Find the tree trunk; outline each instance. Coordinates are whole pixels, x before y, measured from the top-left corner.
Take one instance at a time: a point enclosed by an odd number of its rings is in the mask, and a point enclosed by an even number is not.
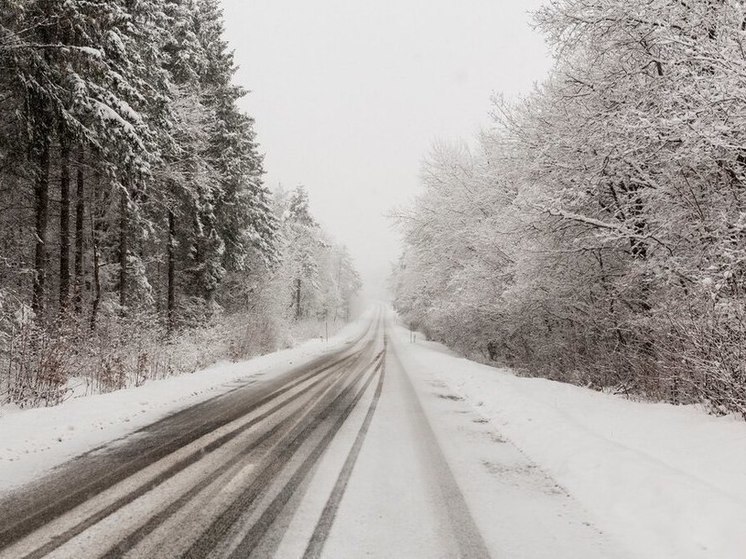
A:
[[[70,291],[70,172],[70,152],[69,145],[62,130],[60,136],[61,159],[60,196],[61,203],[60,208],[60,225],[59,286],[59,304],[61,313],[65,312],[69,303]]]
[[[36,236],[32,304],[33,311],[39,317],[43,315],[45,303],[46,266],[47,262],[47,240],[49,195],[50,141],[46,130],[37,130],[33,156],[37,158],[38,165],[34,185],[35,235]]]
[[[173,210],[169,208],[168,213],[168,237],[167,256],[168,260],[167,283],[167,325],[168,333],[171,333],[174,325],[175,301],[175,222]]]
[[[128,227],[129,223],[128,204],[128,196],[125,188],[121,190],[120,209],[119,240],[119,300],[122,314],[125,314],[125,310],[127,302],[127,260],[129,247],[128,246]]]
[[[101,287],[99,269],[98,238],[97,231],[97,223],[91,211],[91,238],[93,258],[93,269],[94,295],[92,301],[90,327],[91,331],[95,331],[98,310],[101,298]]]
[[[77,171],[76,205],[75,212],[75,250],[74,271],[75,275],[74,286],[74,309],[76,314],[80,314],[82,310],[83,263],[84,251],[84,213],[85,209],[84,186],[84,173],[83,168],[84,154],[84,150],[81,146],[80,150]]]

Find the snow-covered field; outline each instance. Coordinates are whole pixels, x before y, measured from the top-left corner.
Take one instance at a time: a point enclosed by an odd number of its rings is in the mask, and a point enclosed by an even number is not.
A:
[[[327,341],[318,338],[306,341],[295,347],[241,362],[217,364],[199,372],[149,382],[140,387],[108,393],[70,399],[56,407],[19,410],[12,406],[0,407],[0,493],[27,482],[69,459],[106,443],[124,436],[167,415],[218,395],[238,386],[285,369],[289,365],[338,349],[347,342],[357,337],[368,324],[366,312],[358,321],[349,324]]]
[[[575,386],[539,379],[517,377],[505,371],[460,358],[441,345],[427,341],[418,333],[416,343],[409,343],[409,331],[397,326],[394,333],[401,348],[402,363],[408,370],[442,384],[477,412],[498,432],[512,442],[584,506],[599,527],[636,556],[647,558],[697,558],[740,559],[746,556],[746,423],[734,417],[713,417],[697,407],[635,402]]]

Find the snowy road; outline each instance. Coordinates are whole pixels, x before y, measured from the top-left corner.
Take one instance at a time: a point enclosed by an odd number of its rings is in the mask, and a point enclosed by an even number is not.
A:
[[[458,398],[407,373],[400,360],[401,342],[391,341],[383,312],[373,316],[363,337],[336,351],[261,382],[246,385],[166,418],[116,443],[86,454],[0,501],[0,558],[41,557],[375,557],[618,557],[605,537],[587,522],[581,509],[513,447],[460,407]]]

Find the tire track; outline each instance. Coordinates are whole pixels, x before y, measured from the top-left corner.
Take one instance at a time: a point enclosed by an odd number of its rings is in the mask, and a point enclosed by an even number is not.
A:
[[[91,497],[101,493],[214,431],[255,412],[303,383],[311,381],[309,386],[256,418],[190,454],[155,477],[119,498],[113,503],[70,528],[27,557],[40,557],[54,550],[106,517],[123,507],[274,414],[280,411],[339,370],[359,359],[364,350],[354,348],[368,337],[372,328],[378,329],[380,322],[376,318],[362,335],[340,352],[316,358],[285,373],[275,382],[269,383],[252,396],[248,406],[244,394],[248,387],[240,387],[165,418],[130,435],[147,434],[154,440],[136,441],[130,445],[135,448],[119,448],[104,456],[96,456],[97,452],[107,447],[100,447],[81,456],[68,466],[73,469],[78,465],[84,483],[76,485],[72,491],[61,493],[58,484],[63,485],[65,472],[55,472],[43,480],[14,493],[0,502],[0,513],[7,518],[15,518],[12,524],[4,526],[0,532],[0,555],[9,547],[40,528],[86,502]],[[199,412],[220,404],[225,405],[212,420],[203,420],[212,416]],[[181,432],[175,437],[158,437],[174,423]],[[179,429],[179,420],[191,417],[184,423],[187,430]],[[126,462],[112,468],[111,463],[123,458]],[[58,497],[50,501],[41,501],[49,498],[49,493]],[[258,391],[253,385],[250,390]]]
[[[54,494],[54,482],[58,476],[53,473],[48,483],[40,483],[41,487],[29,486],[24,492],[33,491],[31,504],[27,507],[30,511],[0,532],[0,551],[84,502],[91,496],[102,492],[144,468],[162,459],[213,430],[254,411],[294,386],[287,386],[278,393],[275,389],[247,407],[237,402],[224,411],[218,419],[194,428],[186,433],[157,446],[148,448],[131,457],[126,456],[127,449],[116,451],[111,455],[125,454],[125,463],[113,468],[108,468],[103,472],[95,472],[96,464],[90,465],[94,475],[86,475],[87,481],[55,500],[45,502],[40,506],[35,506],[45,495]],[[143,433],[153,433],[156,439],[159,428],[158,423],[165,422],[172,423],[178,421],[178,416],[185,412],[179,412],[155,424],[134,432],[130,436],[136,436]],[[19,512],[14,501],[18,500],[12,494],[7,503],[3,503],[2,508],[8,517],[12,512],[17,519]],[[75,460],[84,460],[104,448],[100,447],[87,453]],[[215,398],[222,399],[242,389],[238,388]],[[140,441],[140,446],[150,444],[157,441]],[[52,485],[50,492],[43,490],[46,485]],[[322,368],[319,373],[335,364],[331,363]],[[197,406],[186,411],[193,413]],[[24,514],[22,506],[20,514]]]
[[[381,362],[379,380],[367,413],[341,470],[331,494],[327,501],[308,544],[303,556],[304,559],[316,559],[320,557],[329,534],[345,491],[374,415],[383,389],[385,370],[385,354],[386,346],[384,342],[384,355]]]
[[[146,523],[112,547],[103,557],[109,559],[120,556],[132,549],[188,503],[222,475],[243,461],[254,451],[263,446],[281,444],[283,430],[290,426],[309,411],[301,407],[251,444],[192,487],[164,510],[151,517]],[[331,388],[342,379],[342,371],[333,371],[339,375],[335,379],[331,374],[323,380],[330,380],[327,386],[322,386],[318,392],[319,399]],[[300,392],[299,396],[309,394]]]
[[[311,383],[305,390],[293,395],[255,418],[244,424],[199,448],[163,471],[122,496],[113,503],[98,511],[64,532],[56,536],[48,543],[34,552],[24,556],[24,559],[38,559],[60,547],[98,522],[134,501],[184,470],[193,464],[209,455],[255,426],[286,408],[302,396],[307,395],[306,391],[311,390],[332,376],[337,367],[341,367],[354,356],[349,356],[323,370],[319,371],[319,378]],[[259,445],[287,422],[282,423],[263,435],[256,441],[252,442],[249,447],[236,458],[231,463],[241,458]],[[290,389],[302,383],[292,383],[292,385],[276,393],[270,402],[279,397]],[[215,478],[211,475],[204,480],[210,482]],[[251,414],[253,410],[249,410],[246,415]]]
[[[310,435],[325,421],[333,418],[335,411],[340,414],[331,429],[313,449],[300,468],[305,474],[313,466],[369,385],[378,369],[364,369],[338,394],[321,408],[307,423],[299,425],[295,432],[289,435],[284,445],[262,470],[258,476],[234,502],[206,529],[183,556],[192,559],[205,557],[211,553],[213,549],[226,535],[240,519],[253,509],[256,502],[269,488],[273,478],[295,454]],[[239,545],[244,557],[249,553],[269,527],[302,479],[301,475],[294,474],[290,481],[281,489],[279,494],[251,528]],[[356,392],[356,388],[367,375],[363,388]],[[349,404],[347,399],[354,394]]]
[[[422,450],[432,467],[433,475],[432,485],[437,489],[441,496],[441,502],[450,525],[453,537],[458,549],[458,557],[465,559],[490,559],[490,554],[483,537],[472,516],[463,494],[457,482],[423,408],[416,390],[395,350],[390,353],[396,361],[403,380],[403,384],[407,398],[411,401],[415,414],[417,427],[421,435],[419,439]]]
[[[137,546],[217,480],[259,452],[265,466],[236,500],[227,506],[184,555],[202,557],[200,545],[229,530],[261,496],[268,492],[276,474],[304,447],[303,443],[325,423],[332,421],[332,427],[304,459],[300,468],[282,488],[260,517],[240,543],[241,549],[253,547],[251,536],[258,542],[267,531],[359,401],[382,365],[383,350],[373,357],[372,367],[362,363],[371,357],[382,327],[380,311],[360,337],[337,353],[320,357],[298,366],[263,386],[241,386],[133,432],[130,436],[144,434],[148,437],[111,450],[105,446],[86,453],[57,472],[0,501],[0,514],[15,521],[0,530],[0,557],[25,539],[28,553],[14,556],[37,559],[57,550],[98,524],[180,474],[193,465],[255,428],[271,423],[237,450],[228,450],[227,460],[212,463],[219,466],[200,479],[190,481],[184,494],[175,493],[176,500],[152,516],[106,551],[104,558],[120,557]],[[141,475],[135,487],[120,495],[117,486],[150,466],[155,472]],[[59,518],[59,527],[50,529],[38,548],[28,536]],[[106,491],[110,493],[82,510],[84,517],[63,519],[65,515]],[[274,425],[272,419],[305,397],[311,398]],[[231,430],[201,445],[199,440],[224,427]],[[48,487],[54,498],[38,507],[38,502],[48,497],[43,490]],[[158,464],[180,451],[181,456],[175,462]],[[294,388],[297,392],[276,403]],[[280,449],[273,455],[262,448]],[[233,429],[232,422],[241,422]],[[199,446],[190,451],[190,444]]]
[[[378,387],[382,386],[383,378],[383,369],[381,360],[351,403],[346,407],[331,428],[314,448],[281,491],[275,498],[230,556],[230,559],[242,559],[250,557],[294,493],[306,478],[311,470],[316,464],[348,417],[369,387],[377,371],[379,380]]]

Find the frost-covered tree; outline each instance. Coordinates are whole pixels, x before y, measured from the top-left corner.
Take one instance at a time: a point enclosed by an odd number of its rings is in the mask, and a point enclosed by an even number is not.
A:
[[[275,207],[281,223],[280,230],[281,246],[280,263],[275,276],[278,287],[284,295],[286,313],[296,321],[309,318],[335,320],[340,319],[349,320],[352,300],[362,286],[358,273],[345,246],[335,244],[312,215],[307,190],[303,187],[298,187],[289,193],[281,189],[275,195]]]
[[[408,244],[396,277],[398,303],[406,317],[461,348],[554,377],[680,401],[704,398],[718,409],[743,411],[746,406],[746,380],[741,349],[746,341],[746,308],[742,286],[744,258],[744,138],[746,71],[743,55],[744,8],[740,1],[557,0],[535,15],[554,49],[557,63],[549,78],[520,103],[495,102],[493,127],[481,140],[476,161],[464,156],[426,165],[423,177],[424,193],[411,212],[401,218]]]
[[[0,296],[5,316],[24,316],[23,328],[34,328],[39,340],[73,335],[81,342],[109,336],[126,339],[125,327],[159,336],[162,326],[176,334],[179,328],[206,324],[221,308],[235,312],[254,307],[257,282],[267,282],[279,259],[278,220],[271,206],[271,197],[262,180],[263,168],[252,119],[237,107],[245,91],[234,83],[235,64],[223,37],[222,14],[215,0],[66,1],[30,0],[0,3],[0,247]]]
[[[352,303],[356,295],[362,287],[362,281],[346,246],[344,245],[336,245],[333,248],[329,265],[334,289],[333,303],[334,307],[334,320],[342,318],[345,320],[350,320]]]
[[[312,306],[318,298],[319,282],[319,268],[318,255],[320,248],[325,246],[318,223],[311,215],[307,193],[303,187],[298,187],[291,193],[287,203],[287,208],[283,213],[283,232],[285,237],[284,262],[291,280],[292,290],[291,306],[296,320],[310,315]]]
[[[172,224],[176,216],[181,217],[180,225],[169,225],[169,246],[179,245],[190,263],[186,271],[192,279],[189,295],[202,298],[208,309],[215,303],[218,289],[227,273],[248,271],[248,263],[258,256],[265,267],[276,260],[274,233],[277,226],[270,204],[268,192],[262,182],[262,164],[256,143],[252,120],[237,109],[237,101],[246,92],[232,83],[234,68],[232,56],[222,38],[222,15],[216,3],[211,1],[171,3],[171,18],[176,31],[172,45],[168,45],[169,67],[177,87],[175,91],[179,139],[175,144],[174,165],[167,166],[171,170],[178,169],[178,176],[171,175],[172,195],[168,204],[168,218]],[[175,285],[169,281],[169,312],[173,314]]]

